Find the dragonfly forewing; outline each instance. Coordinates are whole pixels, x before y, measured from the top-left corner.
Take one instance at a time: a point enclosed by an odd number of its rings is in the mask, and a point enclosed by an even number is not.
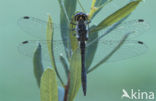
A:
[[[25,17],[20,17],[22,18],[18,19],[18,22],[17,22],[20,28],[25,32],[26,32],[26,34],[32,35],[34,37],[39,39],[40,40],[46,40],[46,35],[47,21],[42,20],[34,17],[24,16]],[[69,26],[68,25],[64,26],[65,27],[60,28],[60,24],[52,23],[54,31],[55,34],[60,35],[61,35],[61,30],[62,32],[65,31],[73,31],[69,28],[65,26]]]
[[[133,39],[143,34],[150,28],[149,25],[150,24],[148,24],[142,19],[136,19],[134,20],[129,21],[125,22],[120,23],[122,24],[117,25],[117,23],[111,26],[106,29],[102,30],[98,32],[101,39],[102,36],[103,38],[104,36],[105,40],[120,40],[129,32],[135,31],[134,32],[134,33],[129,35],[128,39],[131,40],[135,40]]]

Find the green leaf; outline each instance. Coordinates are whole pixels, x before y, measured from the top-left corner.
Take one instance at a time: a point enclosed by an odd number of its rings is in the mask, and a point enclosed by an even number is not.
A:
[[[57,84],[56,75],[55,71],[53,69],[47,68],[49,69],[46,69],[42,76],[41,80],[40,95],[41,101],[58,101],[58,88]]]
[[[67,14],[69,18],[70,19],[75,12],[77,3],[77,0],[64,0],[64,4],[67,12]]]
[[[82,5],[81,1],[79,0],[77,0],[79,5],[82,10],[82,12],[86,13],[86,12],[83,6]]]
[[[79,47],[77,38],[72,34],[76,33],[76,31],[71,31],[70,34],[70,38],[69,36],[71,43],[71,47],[72,51],[77,51],[75,50]],[[71,21],[72,23],[76,23],[76,21],[74,19],[74,15],[80,12],[79,11],[75,12],[72,16]],[[70,25],[70,29],[72,29],[76,28],[76,26],[71,24]]]
[[[63,43],[65,47],[66,48],[68,49],[65,49],[66,54],[68,59],[70,59],[71,55],[70,56],[70,51],[67,50],[70,50],[71,45],[70,44],[70,31],[68,30],[63,30],[65,29],[69,29],[70,21],[70,20],[72,17],[72,16],[75,12],[76,8],[77,0],[64,0],[64,4],[63,2],[64,5],[59,5],[62,6],[60,7],[65,9],[62,9],[61,10],[60,19],[61,31],[61,35],[63,40],[67,40]]]
[[[121,48],[119,47],[123,47],[122,46],[130,34],[134,32],[128,32],[130,33],[125,33],[125,35],[117,46],[105,57],[103,58],[105,59],[103,59],[94,66],[89,70],[88,71],[87,73],[90,73],[91,72],[104,63],[110,58],[111,58],[112,55],[119,49]]]
[[[106,2],[111,1],[109,0],[96,0],[95,7],[98,7],[102,5]]]
[[[134,11],[137,6],[142,0],[136,0],[134,1],[133,1],[127,4],[127,5],[120,9],[116,11],[116,12],[109,16],[100,23],[98,25],[95,29],[92,30],[92,32],[98,31],[107,27],[119,21],[127,16],[133,11]]]
[[[53,37],[53,31],[52,20],[50,16],[48,16],[47,30],[46,32],[47,40],[48,51],[51,59],[51,63],[53,67],[56,67],[54,56],[53,51],[53,43],[52,45]],[[51,42],[50,43],[50,41],[51,41]]]
[[[69,88],[68,97],[68,101],[73,101],[79,90],[81,83],[81,59],[80,50],[76,50],[73,54],[71,59],[70,66],[70,81]]]
[[[98,9],[94,14],[92,18],[93,18],[100,12],[98,11],[102,11],[101,10],[104,6],[112,1],[113,0],[96,0],[95,7],[98,7]]]
[[[38,86],[40,87],[40,82],[43,71],[44,71],[42,63],[41,50],[41,45],[39,44],[34,54],[33,59],[33,60],[34,74],[37,81]]]
[[[126,16],[126,17],[122,19],[115,24],[110,27],[105,33],[102,33],[104,34],[99,37],[98,38],[98,34],[97,33],[99,32],[95,32],[92,34],[90,34],[88,42],[90,43],[91,42],[92,44],[88,47],[87,47],[86,51],[87,49],[86,56],[86,65],[87,71],[89,69],[94,57],[94,55],[95,55],[98,43],[98,39],[99,40],[104,37],[104,36],[108,34],[121,24],[122,22],[128,18],[128,16]],[[95,28],[97,26],[92,26],[91,29]],[[92,43],[94,40],[96,42]]]
[[[50,16],[48,17],[47,30],[46,34],[47,36],[47,41],[48,51],[50,56],[52,67],[54,68],[58,78],[59,78],[60,81],[63,86],[64,86],[63,80],[61,78],[58,72],[55,62],[54,54],[53,49],[53,31],[52,20]]]
[[[59,57],[62,64],[64,68],[67,79],[69,74],[69,69],[67,63],[67,62],[63,56],[61,54]]]
[[[95,42],[88,47],[86,49],[86,70],[88,70],[92,62],[97,48],[98,42],[97,40],[96,42]],[[87,42],[88,43],[92,42],[94,39],[98,38],[98,32],[94,32],[94,33],[89,34],[89,38]],[[93,26],[89,29],[92,29],[96,26]]]
[[[99,36],[97,41],[106,36],[105,35],[109,34],[112,31],[116,28],[124,21],[128,18],[129,15],[119,21],[110,27],[105,33],[103,33],[103,35],[100,36],[100,37]],[[108,55],[108,56],[104,57],[104,59],[101,60],[99,63],[98,63],[89,70],[87,71],[90,72],[97,68],[100,65],[104,63],[111,57],[111,55]],[[97,43],[95,44],[95,46],[92,47],[96,47],[97,46]],[[89,51],[92,50],[92,48],[91,49],[89,49]],[[113,51],[115,53],[115,51]],[[111,51],[110,54],[111,54]],[[93,27],[94,28],[94,27]],[[96,42],[96,41],[95,42]],[[116,49],[115,50],[116,50]],[[95,53],[94,53],[95,54]],[[112,53],[113,54],[113,53]],[[101,62],[102,61],[102,62]],[[98,64],[98,65],[97,65]]]

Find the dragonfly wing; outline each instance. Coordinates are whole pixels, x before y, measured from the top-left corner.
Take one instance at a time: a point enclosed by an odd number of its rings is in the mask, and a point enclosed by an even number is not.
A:
[[[136,38],[138,36],[142,34],[147,30],[149,29],[149,25],[142,19],[136,19],[138,20],[133,20],[121,23],[122,24],[117,25],[115,24],[110,27],[107,29],[106,29],[99,31],[99,34],[105,37],[104,38],[104,39],[109,40],[121,40],[125,35],[126,34],[129,32],[135,32],[133,33],[130,35],[129,35],[128,39]]]
[[[144,53],[145,53],[148,48],[147,47],[143,42],[139,41],[126,40],[121,46],[121,47],[116,50],[118,51],[116,51],[112,54],[106,62],[111,62],[122,60],[133,57],[140,55]],[[96,52],[94,56],[94,59],[92,65],[97,63],[101,61],[103,59],[107,57],[109,57],[107,56],[111,54],[110,53],[114,51],[115,48],[119,45],[121,41],[119,40],[100,40],[98,44],[98,46]],[[92,47],[90,46],[92,45],[88,46],[88,47]],[[89,51],[88,49],[87,51]]]
[[[25,32],[33,36],[34,37],[41,39],[44,39],[45,41],[46,34],[46,30],[47,22],[39,19],[37,18],[25,16],[26,17],[20,17],[22,18],[18,19],[18,24],[21,29]]]
[[[33,36],[34,37],[38,38],[42,40],[46,40],[46,33],[47,21],[42,20],[34,17],[24,16],[25,17],[20,17],[22,18],[18,19],[18,24],[21,29],[25,32]],[[58,24],[53,23],[54,32],[61,35],[60,32],[61,34],[60,29],[60,25]],[[70,30],[66,28],[68,27],[64,27],[63,26],[62,31],[66,30]]]
[[[90,48],[96,48],[93,44],[98,41],[98,43],[96,53],[94,56],[93,64],[94,63],[96,63],[100,61],[109,55],[119,44],[124,37],[129,33],[130,33],[128,37],[122,46],[106,61],[117,61],[125,59],[132,57],[134,57],[143,53],[147,50],[147,48],[145,44],[143,42],[139,41],[130,41],[131,39],[136,37],[144,32],[149,28],[148,24],[145,23],[144,20],[140,19],[138,20],[134,20],[122,23],[121,24],[117,23],[106,29],[102,30],[98,32],[99,36],[99,37],[88,43],[87,44],[88,49],[87,49],[86,53],[89,52],[91,52]],[[88,55],[87,57],[89,57]]]
[[[52,41],[48,41],[44,40],[46,41],[40,40],[28,40],[30,41],[25,41],[19,44],[18,47],[18,51],[22,54],[29,57],[33,58],[34,53],[36,49],[39,44],[41,45],[42,60],[45,62],[51,63],[49,62],[51,62],[49,52],[47,46],[47,42],[49,43]],[[64,46],[62,41],[60,40],[56,41],[54,41],[53,44],[53,50],[56,63],[60,63],[59,56],[61,55],[65,56]]]

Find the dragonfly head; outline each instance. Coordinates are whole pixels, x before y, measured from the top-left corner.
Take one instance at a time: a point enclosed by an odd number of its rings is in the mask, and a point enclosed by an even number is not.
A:
[[[88,18],[87,14],[83,13],[84,12],[80,12],[76,14],[75,15],[74,17],[75,21],[79,21],[77,22],[81,21],[85,21],[89,19]]]

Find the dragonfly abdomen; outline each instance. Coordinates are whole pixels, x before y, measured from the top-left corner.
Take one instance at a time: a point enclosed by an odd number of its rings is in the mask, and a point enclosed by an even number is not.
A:
[[[81,41],[83,42],[80,42],[81,56],[81,70],[82,68],[81,72],[82,70],[81,74],[81,78],[82,86],[84,94],[85,95],[86,95],[87,87],[87,75],[85,67],[85,41]]]

